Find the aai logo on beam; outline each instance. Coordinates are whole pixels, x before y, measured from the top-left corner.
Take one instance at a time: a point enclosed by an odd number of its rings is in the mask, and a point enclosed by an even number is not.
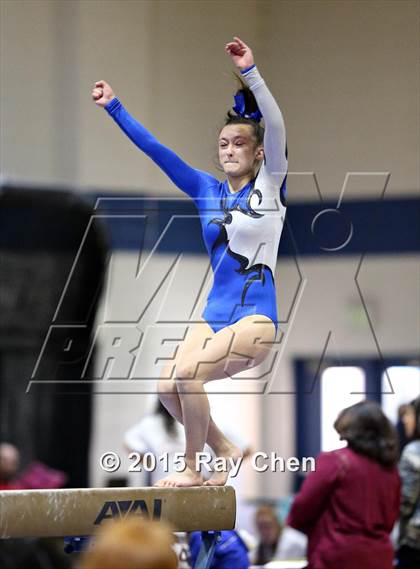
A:
[[[153,499],[153,511],[151,516],[150,512],[145,500],[138,500],[108,501],[104,503],[100,512],[95,520],[94,525],[100,525],[105,519],[120,518],[124,518],[128,515],[138,515],[142,517],[151,517],[155,520],[159,520],[161,517],[162,503],[162,499]]]

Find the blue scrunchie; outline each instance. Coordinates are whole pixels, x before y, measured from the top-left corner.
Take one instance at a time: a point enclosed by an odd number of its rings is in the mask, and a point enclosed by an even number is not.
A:
[[[232,109],[241,117],[251,119],[257,122],[260,122],[262,115],[259,109],[248,115],[245,111],[245,99],[243,91],[239,91],[234,97],[235,104]]]

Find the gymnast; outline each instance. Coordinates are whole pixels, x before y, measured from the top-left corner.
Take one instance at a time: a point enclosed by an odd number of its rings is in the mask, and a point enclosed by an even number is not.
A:
[[[229,475],[228,468],[221,472],[215,472],[205,483],[196,463],[196,453],[201,452],[206,441],[219,458],[237,460],[242,453],[220,430],[211,418],[208,398],[204,388],[206,382],[230,376],[261,363],[269,353],[277,332],[277,312],[274,276],[278,247],[284,221],[287,167],[286,137],[282,113],[256,67],[251,49],[237,36],[226,45],[225,50],[240,73],[242,86],[235,96],[234,114],[230,110],[218,138],[218,159],[227,179],[221,182],[208,173],[193,168],[160,142],[130,115],[105,81],[97,81],[92,91],[93,102],[105,109],[128,137],[166,173],[176,186],[192,198],[200,216],[205,244],[210,257],[213,271],[213,283],[201,321],[190,326],[173,362],[164,367],[158,385],[159,397],[172,416],[184,425],[186,440],[186,470],[169,475],[155,484],[162,487],[212,485],[224,485]],[[265,130],[259,123],[262,116],[265,123]]]

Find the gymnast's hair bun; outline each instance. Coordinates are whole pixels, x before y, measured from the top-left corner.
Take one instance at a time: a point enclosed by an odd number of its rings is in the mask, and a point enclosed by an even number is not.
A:
[[[252,92],[242,79],[242,78],[234,73],[240,87],[234,96],[235,104],[232,110],[228,110],[225,120],[225,125],[242,124],[249,125],[252,129],[257,145],[262,145],[264,140],[264,129],[260,122],[262,115],[259,109],[255,98]]]
[[[235,73],[235,76],[239,84],[239,88],[234,96],[234,101],[235,103],[233,107],[234,115],[230,109],[227,114],[227,121],[235,117],[240,117],[258,122],[261,120],[262,116],[253,93],[240,76]]]

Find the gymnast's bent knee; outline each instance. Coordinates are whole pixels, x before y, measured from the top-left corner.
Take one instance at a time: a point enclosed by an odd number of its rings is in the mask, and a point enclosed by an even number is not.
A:
[[[177,381],[189,380],[204,381],[205,378],[203,378],[200,372],[200,367],[198,362],[194,360],[190,361],[182,360],[176,365],[176,371],[175,376]]]

